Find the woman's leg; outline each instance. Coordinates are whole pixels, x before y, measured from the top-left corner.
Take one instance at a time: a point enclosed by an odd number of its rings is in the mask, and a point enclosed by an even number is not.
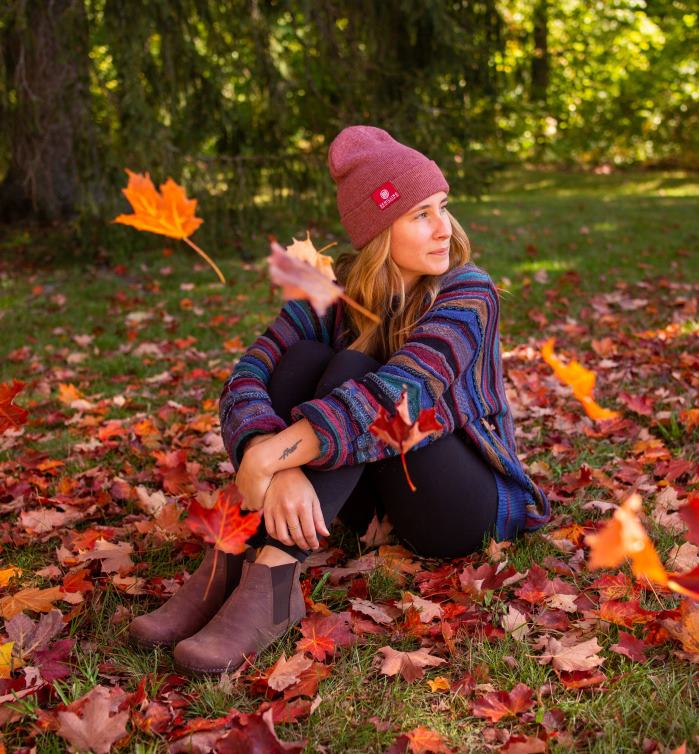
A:
[[[464,556],[480,548],[484,537],[494,534],[497,511],[497,491],[493,471],[469,441],[453,433],[449,433],[420,449],[406,454],[406,464],[416,491],[410,491],[399,456],[369,464],[367,470],[399,539],[421,556],[448,558]]]
[[[251,653],[258,653],[304,617],[306,610],[300,583],[300,562],[307,554],[298,547],[291,548],[268,537],[266,546],[255,561],[244,561],[239,584],[213,618],[198,632],[178,643],[174,652],[175,666],[184,671],[199,673],[216,673],[236,669]],[[336,354],[329,349],[324,353],[320,344],[303,342],[288,351],[274,372],[270,393],[275,411],[288,421],[291,407],[312,397],[320,397],[351,377],[358,378],[376,366],[368,358],[357,352],[342,351]],[[349,496],[363,472],[364,468],[355,466],[320,472],[304,468],[318,495],[326,522],[330,523]],[[274,562],[274,553],[295,557],[291,562]],[[326,361],[316,385],[312,384]],[[271,562],[263,556],[271,552]]]
[[[360,352],[348,350],[336,352],[328,346],[312,341],[300,341],[288,350],[273,373],[268,389],[275,413],[289,423],[291,408],[304,401],[325,396],[348,379],[358,379],[379,366],[380,362]],[[316,491],[326,525],[330,525],[341,509],[345,509],[341,518],[355,526],[368,525],[373,513],[370,481],[364,479],[365,463],[326,471],[302,467],[304,472]],[[264,544],[272,546],[302,562],[310,554],[295,545],[286,545],[267,535],[264,539]],[[260,535],[259,531],[251,543],[259,547]]]

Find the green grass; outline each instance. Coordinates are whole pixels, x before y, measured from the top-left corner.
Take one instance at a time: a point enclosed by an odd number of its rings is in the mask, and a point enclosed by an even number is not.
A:
[[[158,488],[148,447],[120,445],[97,459],[70,453],[74,443],[89,440],[96,431],[68,423],[76,412],[57,401],[58,383],[74,384],[91,402],[105,401],[101,423],[142,413],[154,417],[170,401],[199,410],[205,400],[217,400],[223,379],[190,380],[189,373],[198,368],[228,370],[239,356],[223,344],[238,335],[245,347],[253,341],[282,304],[278,293],[270,294],[262,234],[243,246],[248,261],[237,260],[228,249],[207,249],[229,279],[224,289],[185,246],[114,227],[115,244],[91,257],[78,255],[68,229],[3,228],[0,238],[0,320],[6,357],[0,365],[0,381],[20,378],[28,384],[19,400],[32,417],[19,444],[0,452],[0,463],[10,462],[30,447],[67,462],[41,494],[52,496],[58,480],[100,466],[119,476],[127,463],[149,490]],[[670,398],[681,396],[681,384],[667,377],[668,367],[695,348],[699,325],[696,314],[681,315],[676,299],[696,297],[699,280],[699,176],[674,172],[591,174],[513,171],[500,176],[498,185],[479,201],[451,198],[450,209],[469,233],[476,263],[485,268],[502,290],[501,330],[504,353],[528,343],[534,350],[551,334],[563,353],[599,362],[590,341],[604,337],[620,338],[678,321],[682,332],[610,382],[598,371],[597,400],[619,410],[618,391],[640,394],[666,389]],[[428,670],[426,679],[444,675],[454,679],[477,668],[487,669],[487,683],[507,691],[520,681],[542,692],[532,712],[561,708],[576,745],[553,741],[549,751],[637,752],[648,737],[669,748],[687,740],[689,750],[698,731],[696,670],[685,661],[654,649],[643,666],[606,651],[604,690],[565,690],[528,643],[464,636],[449,664]],[[394,636],[370,636],[337,654],[331,676],[321,683],[319,711],[299,723],[276,726],[281,739],[308,738],[307,752],[383,752],[400,732],[421,725],[440,732],[457,751],[486,751],[482,733],[489,724],[471,715],[469,701],[458,694],[433,693],[424,679],[412,685],[379,674],[375,659],[378,646],[417,649],[416,639]],[[71,620],[70,633],[79,643],[73,675],[57,684],[55,701],[73,702],[97,683],[117,682],[132,691],[145,675],[152,696],[172,668],[170,653],[136,651],[125,642],[125,622],[113,622],[116,611],[127,607],[134,615],[152,609],[159,601],[149,596],[131,597],[106,584],[87,595],[84,609]],[[527,433],[517,446],[528,462],[546,462],[552,477],[541,483],[554,489],[584,463],[609,475],[632,456],[635,439],[592,438],[557,428],[561,405],[579,420],[580,408],[572,398],[555,404],[558,414],[517,422]],[[179,690],[192,695],[185,717],[219,716],[231,710],[254,711],[262,700],[241,683],[228,688],[216,679],[191,680]],[[662,439],[673,457],[699,462],[699,431],[688,432],[679,419],[681,404],[659,400],[669,419],[633,417],[648,435]],[[180,552],[178,544],[134,538],[138,576],[170,578],[199,561]],[[32,573],[55,561],[60,535],[44,535],[40,541],[15,546],[9,536],[3,541],[2,560],[25,569],[22,586],[50,584]],[[38,703],[29,696],[14,706],[23,716],[4,732],[9,751],[32,733],[37,752],[65,752],[65,742],[53,733],[34,731]],[[542,531],[516,542],[505,554],[519,572],[560,553]],[[591,305],[592,296],[617,292],[649,300],[654,307],[621,312],[613,324],[602,322]],[[597,485],[579,489],[553,510],[580,523],[600,516],[580,507],[592,499],[611,499],[609,491]],[[404,585],[379,568],[366,579],[370,599],[394,600],[414,585],[409,577]],[[187,446],[186,416],[175,413],[159,421],[161,450]],[[312,598],[337,611],[348,606],[348,584],[334,586],[325,581],[317,584]],[[223,458],[192,452],[189,456],[202,464],[200,479],[215,486],[226,478],[216,467]],[[166,739],[138,731],[128,743],[129,752],[166,752]],[[365,550],[355,533],[336,525],[330,542],[355,557]],[[295,630],[256,659],[264,669],[282,653],[294,654]],[[649,530],[662,557],[682,539],[649,522]],[[99,509],[84,527],[122,525],[114,510]],[[318,248],[340,233],[339,223],[330,217],[314,239]],[[304,236],[302,224],[282,223],[276,232],[281,241]],[[549,448],[557,435],[571,439],[571,454],[556,455]],[[538,361],[516,361],[505,369],[531,370],[548,380]],[[145,342],[158,344],[162,353],[135,357],[131,351]],[[505,607],[495,593],[485,598],[493,621]],[[510,717],[495,726],[536,732],[533,722],[521,726]],[[372,715],[395,725],[381,733],[369,721]],[[607,648],[617,640],[618,629],[614,625],[600,642]],[[532,313],[545,316],[547,328],[532,320]],[[92,335],[91,343],[81,346],[74,337]],[[594,576],[582,574],[575,581],[581,587]],[[562,326],[584,325],[582,336]],[[129,515],[138,509],[128,502],[121,510]],[[116,395],[125,399],[123,407],[111,401]],[[152,381],[167,372],[169,382]],[[177,345],[191,336],[193,345]]]

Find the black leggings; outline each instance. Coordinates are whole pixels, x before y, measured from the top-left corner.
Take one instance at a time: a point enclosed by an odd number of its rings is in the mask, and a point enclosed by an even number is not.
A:
[[[301,467],[316,491],[327,526],[339,515],[342,522],[363,534],[376,510],[380,514],[386,513],[400,542],[421,556],[447,558],[464,556],[480,548],[485,536],[494,534],[497,511],[497,491],[493,471],[468,440],[450,432],[422,448],[406,453],[406,461],[416,492],[411,492],[404,474],[400,456],[329,470]],[[358,351],[344,350],[337,352],[321,342],[302,340],[288,349],[272,374],[268,389],[275,413],[289,424],[291,407],[308,400],[323,397],[348,379],[358,379],[382,365],[375,359]],[[267,535],[263,521],[258,532],[250,541],[251,546],[272,545],[303,561],[310,553],[294,545],[286,545]]]

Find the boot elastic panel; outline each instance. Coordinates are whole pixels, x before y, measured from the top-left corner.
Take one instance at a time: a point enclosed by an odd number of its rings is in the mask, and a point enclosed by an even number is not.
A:
[[[254,562],[255,558],[255,548],[247,547],[244,553],[232,554],[222,553],[225,558],[225,576],[226,580],[225,587],[225,591],[226,597],[230,595],[240,581],[244,562]]]
[[[290,601],[291,589],[296,568],[299,563],[288,563],[275,566],[270,568],[273,589],[273,623],[276,624],[289,619],[290,613]]]

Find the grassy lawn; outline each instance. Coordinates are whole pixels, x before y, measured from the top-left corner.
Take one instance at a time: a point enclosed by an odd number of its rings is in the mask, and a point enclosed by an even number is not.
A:
[[[518,451],[553,501],[555,520],[544,530],[516,541],[503,555],[520,574],[538,563],[587,597],[568,613],[569,629],[547,633],[595,635],[602,647],[604,681],[578,688],[564,684],[548,664],[539,663],[542,628],[530,620],[531,633],[522,641],[498,630],[510,604],[527,607],[515,594],[521,583],[472,595],[455,589],[433,598],[445,604],[460,604],[479,617],[478,624],[460,624],[448,662],[413,683],[379,673],[375,659],[379,646],[416,650],[422,641],[399,622],[383,635],[364,634],[354,646],[337,650],[329,677],[320,682],[318,710],[292,723],[276,724],[277,734],[284,740],[308,739],[307,752],[384,752],[401,733],[423,726],[439,733],[455,751],[487,751],[506,742],[508,732],[548,732],[548,751],[637,752],[654,740],[660,752],[699,744],[697,669],[671,640],[649,646],[646,662],[635,662],[611,650],[622,630],[643,638],[644,625],[623,626],[597,618],[600,573],[567,567],[583,544],[573,533],[562,547],[548,534],[578,524],[586,532],[608,514],[584,505],[592,501],[619,502],[635,489],[643,496],[649,531],[663,559],[685,539],[655,513],[658,495],[671,486],[682,496],[699,486],[699,426],[686,423],[683,412],[697,406],[699,349],[699,176],[663,172],[586,175],[517,171],[502,175],[492,193],[478,201],[451,199],[450,209],[470,235],[474,261],[488,271],[502,292],[501,332],[507,379],[519,433]],[[72,550],[77,532],[102,531],[110,541],[132,543],[139,589],[135,595],[92,564],[93,587],[81,603],[58,605],[71,619],[66,634],[75,640],[72,673],[39,693],[0,706],[8,752],[31,741],[39,753],[67,751],[66,742],[42,722],[41,711],[78,699],[98,683],[134,690],[145,675],[148,699],[156,699],[172,667],[170,653],[133,650],[124,639],[128,619],[161,604],[163,582],[197,566],[199,554],[186,540],[139,533],[134,524],[145,518],[132,491],[138,485],[161,490],[154,451],[187,450],[187,460],[200,463],[199,483],[215,488],[227,482],[226,458],[194,420],[217,432],[216,404],[224,378],[244,348],[258,336],[283,303],[267,282],[264,231],[245,245],[246,262],[232,256],[231,248],[207,249],[229,280],[224,288],[188,247],[113,226],[123,245],[82,255],[73,247],[69,231],[0,230],[0,325],[4,354],[0,383],[17,378],[28,384],[17,400],[31,412],[21,437],[0,439],[0,562],[23,568],[20,579],[0,591],[0,597],[19,588],[60,586],[65,570],[56,548]],[[575,358],[597,373],[596,401],[621,412],[627,423],[615,433],[599,435],[567,388],[558,385],[537,350],[551,336],[563,358]],[[185,680],[176,689],[186,703],[178,710],[184,719],[224,716],[231,708],[253,713],[266,697],[242,677],[239,681]],[[494,722],[472,714],[473,694],[433,690],[426,681],[441,676],[455,681],[469,673],[476,679],[475,696],[525,683],[535,692],[531,712]],[[74,493],[82,515],[75,523],[36,534],[21,523],[22,510],[65,503]],[[366,576],[367,599],[386,603],[419,588],[413,574],[401,581],[387,563]],[[348,610],[350,582],[330,585],[317,568],[307,574],[315,589],[313,599],[335,610]],[[126,751],[167,752],[167,736],[131,725]],[[296,629],[254,661],[259,673],[285,652],[290,657],[300,634]],[[329,543],[352,558],[365,553],[366,547],[338,524]],[[669,593],[644,590],[638,596],[647,610],[671,610],[679,601]],[[80,411],[59,399],[59,384],[73,385],[94,407]],[[341,226],[329,220],[311,234],[318,249],[335,238]],[[273,230],[281,241],[304,237],[305,227],[288,222]],[[464,567],[490,563],[487,554],[453,563],[452,585]],[[653,410],[641,413],[629,408],[629,396],[644,396]],[[99,433],[110,420],[130,430],[110,437]],[[150,418],[155,429],[149,435],[131,431],[135,423]],[[415,559],[423,572],[444,566],[438,562]],[[131,493],[114,493],[114,478],[124,479]],[[577,483],[583,468],[593,469],[591,478]],[[685,460],[694,470],[671,466]]]

